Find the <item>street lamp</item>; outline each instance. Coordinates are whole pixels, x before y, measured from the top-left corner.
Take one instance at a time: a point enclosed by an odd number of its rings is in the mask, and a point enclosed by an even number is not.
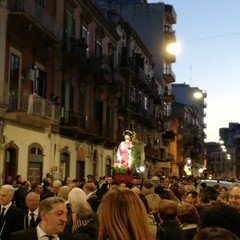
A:
[[[175,42],[176,43],[169,43],[166,48],[167,52],[171,54],[178,55],[181,51],[181,49],[180,44]]]
[[[194,92],[193,96],[195,97],[193,98],[200,99],[203,97],[203,93],[199,91],[195,92]]]
[[[142,174],[145,170],[145,167],[144,166],[140,166],[139,169]]]

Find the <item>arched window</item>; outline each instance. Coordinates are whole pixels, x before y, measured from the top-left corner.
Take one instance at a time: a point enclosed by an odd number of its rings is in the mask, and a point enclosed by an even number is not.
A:
[[[111,174],[111,169],[112,163],[110,157],[107,157],[106,161],[105,170],[105,174],[106,176],[110,176]]]
[[[92,168],[92,172],[93,176],[97,176],[97,152],[95,149],[93,156]]]
[[[38,182],[42,181],[42,174],[43,156],[43,149],[41,145],[37,143],[34,143],[29,146],[28,155],[28,168],[27,179],[31,182]]]
[[[59,172],[59,176],[60,180],[64,180],[64,178],[69,176],[70,172],[69,170],[70,166],[70,155],[68,151],[62,150],[60,156],[60,161]]]

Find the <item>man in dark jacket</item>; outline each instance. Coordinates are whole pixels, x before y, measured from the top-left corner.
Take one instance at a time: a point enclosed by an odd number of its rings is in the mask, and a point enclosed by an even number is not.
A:
[[[184,233],[176,219],[177,215],[177,203],[171,200],[162,200],[159,209],[159,217],[161,221],[161,222],[158,227],[157,234],[157,239],[160,240],[186,240]]]
[[[67,209],[65,205],[65,201],[61,198],[55,197],[50,197],[42,201],[39,207],[39,213],[41,220],[40,224],[35,228],[30,228],[12,233],[10,236],[9,240],[17,240],[22,239],[27,240],[27,239],[31,240],[46,239],[50,239],[55,240],[62,239],[61,234],[63,231],[65,227],[67,220]]]
[[[91,207],[94,212],[97,212],[98,207],[100,203],[100,200],[96,194],[95,190],[96,192],[95,186],[93,182],[88,182],[84,184],[83,189],[83,190],[86,194],[86,199],[88,203],[89,203]]]
[[[6,184],[8,185],[5,185],[1,186],[0,193],[0,239],[2,240],[6,240],[12,232],[19,230],[20,230],[19,225],[18,226],[19,219],[22,213],[22,210],[14,206],[12,202],[14,195],[14,188],[10,185]]]
[[[97,240],[98,234],[98,219],[97,215],[92,209],[89,203],[87,202],[79,202],[74,208],[74,212],[68,217],[68,221],[63,234],[63,240]]]
[[[52,186],[50,182],[46,181],[44,181],[43,190],[41,194],[40,195],[40,200],[43,200],[49,197],[54,197],[54,194],[52,190]]]
[[[37,193],[33,192],[29,192],[26,197],[26,200],[25,200],[27,208],[28,208],[22,215],[19,222],[21,229],[33,228],[37,226],[40,222],[39,213],[40,197]]]

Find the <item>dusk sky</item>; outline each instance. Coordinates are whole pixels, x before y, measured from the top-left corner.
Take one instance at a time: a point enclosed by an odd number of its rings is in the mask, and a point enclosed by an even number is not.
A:
[[[181,52],[177,57],[177,61],[173,66],[173,70],[176,76],[176,83],[182,83],[184,82],[192,87],[198,87],[207,92],[206,104],[207,103],[205,123],[208,125],[205,131],[207,137],[206,141],[219,141],[219,128],[228,127],[229,122],[240,122],[240,16],[239,12],[240,8],[240,0],[173,0],[159,1],[149,0],[148,3],[153,3],[162,2],[173,5],[177,15],[177,24],[173,25],[173,29],[176,30],[176,37],[181,46]]]

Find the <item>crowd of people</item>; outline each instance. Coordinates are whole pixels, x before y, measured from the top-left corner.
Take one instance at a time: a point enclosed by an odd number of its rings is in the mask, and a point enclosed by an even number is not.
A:
[[[240,240],[240,185],[232,184],[228,189],[217,184],[212,187],[202,184],[198,188],[195,180],[170,178],[162,179],[157,176],[141,179],[134,179],[131,184],[122,183],[114,184],[112,177],[104,177],[96,180],[92,175],[88,175],[88,179],[79,181],[66,177],[64,181],[53,179],[49,173],[42,183],[31,183],[23,179],[20,174],[14,182],[9,176],[0,189],[0,240],[26,239],[53,240],[176,240],[211,240],[215,239]]]

